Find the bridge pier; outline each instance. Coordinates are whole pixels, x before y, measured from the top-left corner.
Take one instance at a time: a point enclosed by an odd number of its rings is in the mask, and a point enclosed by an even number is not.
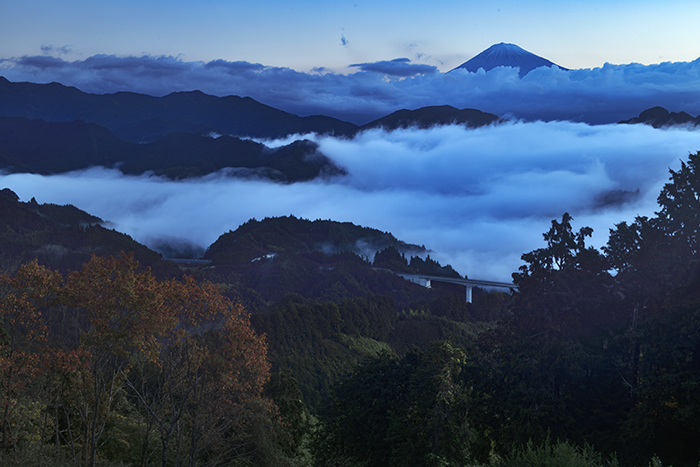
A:
[[[455,284],[461,284],[466,286],[466,303],[472,303],[472,291],[473,287],[489,287],[501,288],[516,289],[513,283],[491,281],[460,278],[437,276],[432,276],[417,274],[395,273],[407,280],[423,286],[427,288],[431,288],[431,281],[452,283]]]

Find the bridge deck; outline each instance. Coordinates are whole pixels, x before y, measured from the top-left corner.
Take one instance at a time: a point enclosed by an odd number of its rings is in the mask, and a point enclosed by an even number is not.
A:
[[[430,281],[452,283],[466,286],[466,301],[470,304],[472,301],[472,289],[474,286],[485,287],[494,287],[499,288],[518,289],[513,283],[473,279],[469,279],[440,276],[435,276],[415,274],[394,273],[406,279],[416,283],[416,280],[425,282],[424,286],[430,287]]]
[[[512,283],[472,279],[457,278],[442,276],[437,276],[414,274],[396,273],[398,275],[408,279],[411,278],[422,279],[439,282],[445,282],[459,284],[469,286],[493,287],[508,288],[518,288]]]

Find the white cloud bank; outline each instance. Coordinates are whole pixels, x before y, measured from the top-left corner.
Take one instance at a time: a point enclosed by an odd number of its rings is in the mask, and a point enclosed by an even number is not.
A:
[[[346,221],[391,232],[401,240],[426,246],[434,251],[433,257],[474,278],[508,280],[521,264],[521,254],[543,246],[542,235],[550,226],[550,221],[568,211],[574,218],[575,229],[588,224],[595,229],[594,244],[599,247],[607,241],[608,229],[623,220],[631,221],[637,215],[652,215],[657,208],[656,198],[669,177],[668,168],[677,169],[690,153],[700,150],[700,132],[681,129],[657,130],[647,126],[613,125],[594,126],[565,122],[513,123],[471,130],[450,126],[425,130],[369,131],[352,140],[314,137],[323,153],[348,170],[349,175],[329,181],[282,185],[261,181],[243,181],[216,175],[197,180],[175,182],[145,177],[125,177],[112,170],[98,169],[53,176],[22,174],[0,175],[0,187],[10,187],[24,202],[35,196],[39,203],[72,204],[113,223],[114,227],[147,244],[162,238],[180,238],[206,247],[222,234],[250,219],[293,214],[298,217]],[[600,206],[599,197],[614,190],[640,191],[634,201],[618,206]]]

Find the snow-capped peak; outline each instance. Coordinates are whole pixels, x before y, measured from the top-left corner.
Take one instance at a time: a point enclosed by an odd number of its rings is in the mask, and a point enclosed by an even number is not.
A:
[[[546,66],[548,67],[557,66],[564,71],[568,69],[561,67],[546,59],[529,52],[514,44],[506,43],[501,43],[493,45],[471,59],[454,69],[465,69],[471,72],[475,72],[481,68],[487,71],[500,66],[519,68],[519,74],[521,78],[534,69],[539,67]]]

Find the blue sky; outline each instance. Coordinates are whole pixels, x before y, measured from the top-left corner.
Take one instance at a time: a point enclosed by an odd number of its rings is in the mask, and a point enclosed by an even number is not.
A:
[[[419,0],[370,2],[365,0],[331,1],[304,0],[292,2],[263,0],[258,2],[217,0],[193,1],[127,0],[116,2],[77,0],[24,0],[5,2],[0,20],[0,57],[5,58],[47,54],[69,60],[83,60],[95,54],[126,56],[176,56],[185,61],[244,61],[307,72],[320,67],[347,74],[349,64],[406,57],[417,63],[431,64],[444,72],[460,64],[496,42],[511,42],[568,68],[595,68],[605,63],[622,64],[635,62],[647,65],[664,61],[692,61],[700,56],[700,30],[695,23],[700,14],[700,1],[549,1],[425,1]]]

